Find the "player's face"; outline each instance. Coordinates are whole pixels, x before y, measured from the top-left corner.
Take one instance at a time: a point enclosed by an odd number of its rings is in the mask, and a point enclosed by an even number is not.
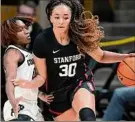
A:
[[[30,39],[30,35],[28,29],[28,28],[21,20],[17,20],[16,22],[18,26],[19,25],[20,27],[19,31],[17,33],[18,43],[20,44],[24,44],[25,45],[29,43],[30,43],[31,37]]]
[[[53,26],[53,28],[60,32],[63,32],[68,31],[69,27],[69,25],[71,18],[71,11],[69,7],[65,5],[59,5],[57,6],[53,9],[52,14],[50,17],[50,20]]]

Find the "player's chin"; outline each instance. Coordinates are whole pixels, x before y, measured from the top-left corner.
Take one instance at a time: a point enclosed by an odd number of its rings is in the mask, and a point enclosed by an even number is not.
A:
[[[31,42],[31,38],[28,37],[26,40],[26,43],[30,43]]]
[[[57,30],[61,31],[65,31],[67,29],[64,27],[60,27],[62,28],[58,27]]]
[[[27,40],[29,39],[25,40],[25,42],[24,42],[26,45],[30,43],[31,41],[32,40]]]
[[[29,36],[28,35],[27,40],[30,40],[31,42],[31,37]]]

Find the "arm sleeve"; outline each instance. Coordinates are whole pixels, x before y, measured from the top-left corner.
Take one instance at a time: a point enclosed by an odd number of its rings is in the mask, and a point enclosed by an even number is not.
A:
[[[45,58],[46,56],[46,49],[48,49],[44,47],[46,46],[44,36],[41,34],[39,34],[36,38],[33,45],[33,54],[39,58]]]

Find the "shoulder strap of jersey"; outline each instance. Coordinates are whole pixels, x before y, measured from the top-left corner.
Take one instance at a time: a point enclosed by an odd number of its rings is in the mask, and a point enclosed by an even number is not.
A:
[[[11,48],[19,50],[24,56],[27,52],[27,54],[30,53],[18,47],[13,45],[9,45],[5,51],[6,54],[7,50],[11,49]]]
[[[5,51],[5,53],[10,49],[15,49],[20,50],[18,51],[22,54],[23,58],[23,61],[22,62],[18,64],[18,67],[22,65],[25,60],[25,55],[27,55],[29,53],[27,52],[26,51],[21,49],[18,47],[13,45],[9,45]]]

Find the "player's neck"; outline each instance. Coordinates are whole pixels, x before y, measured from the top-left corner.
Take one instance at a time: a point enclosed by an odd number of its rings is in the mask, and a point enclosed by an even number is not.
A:
[[[26,48],[26,45],[24,45],[16,44],[15,46],[22,48]]]
[[[54,34],[58,42],[63,45],[67,45],[68,44],[70,40],[68,34],[68,32],[64,32],[60,33],[55,30],[54,29]]]

